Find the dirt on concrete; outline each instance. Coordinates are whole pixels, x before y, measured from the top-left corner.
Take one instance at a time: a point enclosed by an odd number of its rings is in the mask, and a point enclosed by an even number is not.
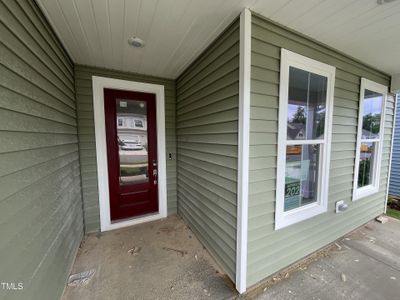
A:
[[[137,300],[166,299],[231,299],[237,296],[231,282],[224,274],[192,232],[178,216],[173,216],[166,219],[108,232],[88,235],[82,247],[79,252],[72,271],[74,273],[92,269],[96,270],[95,275],[85,286],[73,287],[67,286],[63,296],[64,300],[114,299],[119,300],[133,299]]]
[[[372,221],[333,243],[272,276],[253,287],[244,295],[238,295],[231,280],[221,270],[192,232],[179,217],[173,216],[164,220],[135,226],[102,234],[89,235],[79,253],[73,268],[73,273],[94,269],[96,273],[86,286],[66,287],[63,300],[112,299],[118,300],[133,299],[143,300],[162,299],[211,299],[215,300],[242,299],[268,300],[313,299],[364,299],[371,300],[398,299],[400,292],[400,221],[391,218],[384,224]]]
[[[243,299],[269,300],[267,299],[281,300],[302,299],[306,300],[313,299],[322,299],[326,300],[347,299],[384,300],[399,299],[400,291],[400,221],[389,217],[388,222],[384,224],[372,221],[349,234],[329,246],[317,252],[282,272],[276,277],[263,282],[253,291],[249,292]]]

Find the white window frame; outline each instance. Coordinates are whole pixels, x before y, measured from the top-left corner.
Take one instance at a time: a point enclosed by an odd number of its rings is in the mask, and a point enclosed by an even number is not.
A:
[[[386,106],[387,99],[388,87],[370,80],[362,78],[361,81],[359,105],[358,124],[356,156],[355,165],[353,185],[353,196],[352,200],[355,201],[379,192],[379,185],[381,169],[382,152],[384,139],[384,130]],[[374,92],[381,93],[383,97],[380,126],[379,138],[373,139],[362,139],[363,108],[363,104],[365,92],[366,89]],[[368,141],[378,143],[377,152],[375,156],[373,169],[374,173],[372,177],[372,184],[359,188],[358,187],[359,159],[360,161],[360,148],[362,143]]]
[[[280,87],[279,94],[279,123],[278,140],[276,198],[275,223],[275,230],[280,229],[310,218],[327,211],[328,203],[328,193],[331,144],[334,86],[336,68],[285,49],[281,49]],[[286,150],[287,144],[310,144],[301,140],[287,142],[287,123],[288,101],[289,79],[289,67],[293,67],[320,75],[327,78],[327,92],[324,137],[320,142],[316,142],[324,145],[320,161],[320,180],[318,183],[319,196],[317,202],[312,203],[286,212],[284,210],[285,188]]]

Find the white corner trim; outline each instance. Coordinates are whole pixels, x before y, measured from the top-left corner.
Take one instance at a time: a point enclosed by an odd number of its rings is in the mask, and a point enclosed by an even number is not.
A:
[[[240,54],[239,77],[239,126],[238,149],[238,187],[237,210],[237,233],[236,266],[236,288],[239,293],[244,293],[247,288],[247,246],[248,224],[248,193],[249,171],[249,141],[250,119],[250,93],[251,59],[251,11],[245,8],[240,15]]]
[[[356,201],[373,194],[379,192],[379,186],[381,167],[381,162],[383,149],[384,137],[384,131],[386,112],[386,106],[388,94],[388,87],[365,78],[361,78],[359,105],[357,132],[356,155],[354,172],[353,187],[353,194],[352,201]],[[373,182],[371,185],[360,188],[358,188],[358,177],[359,169],[360,151],[362,135],[363,109],[363,104],[365,92],[366,89],[383,94],[383,102],[382,107],[379,139],[378,142],[379,143],[378,152],[374,155],[376,155],[373,178]]]
[[[391,173],[392,157],[393,153],[393,149],[395,133],[396,125],[397,105],[397,101],[400,96],[396,94],[392,95],[388,95],[388,97],[394,97],[394,117],[392,126],[391,141],[390,151],[389,162],[388,174],[387,181],[386,194],[384,208],[384,212],[386,215],[387,209],[387,204],[388,200],[390,183]]]
[[[94,116],[96,148],[97,170],[99,199],[101,232],[106,231],[164,218],[167,216],[167,199],[166,176],[165,120],[165,109],[164,86],[160,85],[115,79],[103,77],[93,76],[92,79]],[[156,95],[157,146],[158,172],[158,190],[159,212],[152,214],[112,223],[110,215],[109,189],[108,178],[107,154],[104,105],[104,89],[106,88],[152,93]]]

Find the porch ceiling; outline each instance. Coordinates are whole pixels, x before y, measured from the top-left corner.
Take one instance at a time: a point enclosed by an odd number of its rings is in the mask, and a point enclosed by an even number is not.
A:
[[[176,78],[227,25],[246,7],[277,22],[307,35],[390,74],[400,74],[400,1],[382,0],[236,0],[78,0],[58,1],[50,0],[36,0],[54,28],[74,62],[82,64],[169,78]],[[138,36],[146,42],[145,48],[133,48],[127,44],[127,39],[132,36]],[[384,1],[389,3],[380,5]]]

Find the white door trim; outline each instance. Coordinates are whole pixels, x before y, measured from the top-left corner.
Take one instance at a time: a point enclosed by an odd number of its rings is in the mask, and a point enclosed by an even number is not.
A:
[[[237,216],[237,244],[236,255],[236,288],[240,294],[245,292],[247,288],[247,264],[248,208],[249,165],[249,142],[250,120],[250,94],[251,60],[251,11],[245,8],[240,15],[240,53],[239,76],[239,126],[238,149],[238,183]]]
[[[100,217],[101,231],[106,231],[116,229],[167,217],[167,199],[166,176],[165,120],[165,109],[164,86],[160,85],[137,82],[110,78],[93,76],[92,79],[94,116],[96,148],[98,188],[99,197]],[[111,223],[110,211],[108,173],[105,123],[104,104],[104,88],[152,93],[156,95],[157,148],[158,170],[158,191],[159,211],[156,213],[132,218],[132,219],[115,222]]]

